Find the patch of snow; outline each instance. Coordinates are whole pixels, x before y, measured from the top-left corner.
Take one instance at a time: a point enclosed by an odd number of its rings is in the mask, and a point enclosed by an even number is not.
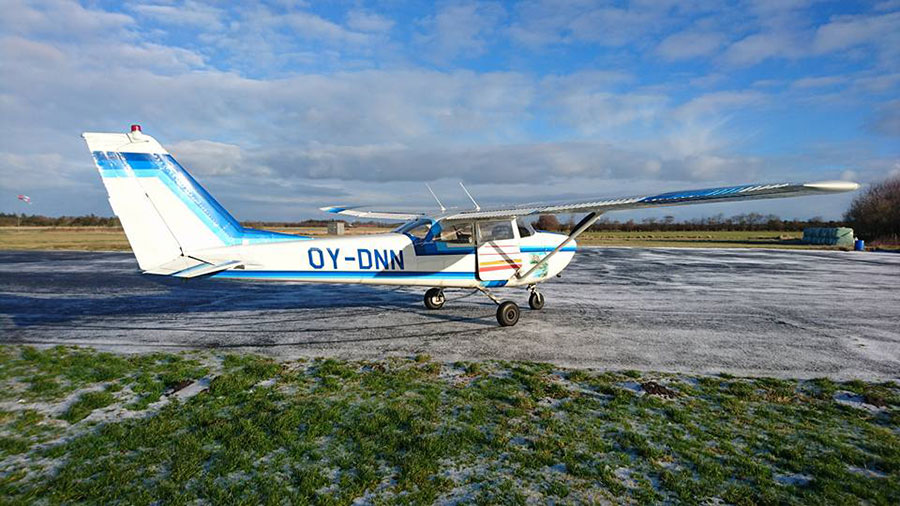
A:
[[[882,408],[865,402],[864,397],[847,391],[839,391],[834,394],[834,400],[838,403],[847,406],[871,412],[878,412],[882,410]]]
[[[552,466],[549,466],[548,469],[553,472],[564,474],[566,473],[566,465],[562,463],[558,464],[556,464]]]
[[[184,388],[171,394],[180,400],[188,399],[208,389],[211,383],[211,378],[205,377],[196,381]]]
[[[636,480],[633,479],[631,475],[633,471],[631,468],[625,467],[618,467],[613,472],[614,476],[625,486],[628,488],[635,488],[637,484]]]
[[[813,479],[812,476],[804,474],[797,473],[795,474],[775,474],[775,481],[782,485],[803,486],[807,485]]]
[[[273,386],[275,384],[276,380],[275,378],[271,378],[266,380],[261,381],[255,385],[254,384],[254,388],[258,387],[262,387],[265,388]]]
[[[886,478],[889,476],[885,473],[877,470],[871,469],[862,468],[855,466],[849,466],[848,469],[850,472],[861,475],[867,478]]]
[[[633,381],[628,381],[624,382],[616,383],[616,385],[627,390],[631,391],[637,395],[644,395],[645,393],[640,383]]]

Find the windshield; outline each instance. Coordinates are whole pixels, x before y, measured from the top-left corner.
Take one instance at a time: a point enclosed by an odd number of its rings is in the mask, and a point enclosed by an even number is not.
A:
[[[424,239],[428,233],[432,225],[432,220],[428,219],[421,219],[415,221],[406,223],[395,229],[394,232],[410,235],[418,239]]]

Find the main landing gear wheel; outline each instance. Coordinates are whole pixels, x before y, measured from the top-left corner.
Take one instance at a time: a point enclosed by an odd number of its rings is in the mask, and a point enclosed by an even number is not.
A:
[[[544,306],[544,297],[541,293],[537,291],[533,291],[529,298],[529,306],[534,310],[541,310]]]
[[[424,296],[424,303],[427,308],[433,310],[439,309],[444,305],[445,301],[445,297],[442,289],[438,288],[434,288],[427,290]]]
[[[502,326],[513,326],[518,322],[520,314],[520,309],[513,301],[506,301],[499,304],[496,315],[498,323]]]

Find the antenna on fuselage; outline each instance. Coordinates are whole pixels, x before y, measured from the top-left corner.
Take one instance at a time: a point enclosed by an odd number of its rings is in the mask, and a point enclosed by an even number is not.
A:
[[[425,183],[425,184],[427,188],[438,204],[442,213],[446,212],[446,208],[445,207],[438,198],[428,183]]]
[[[480,211],[481,208],[460,180],[459,184],[462,188],[468,197],[473,203],[476,211]]]

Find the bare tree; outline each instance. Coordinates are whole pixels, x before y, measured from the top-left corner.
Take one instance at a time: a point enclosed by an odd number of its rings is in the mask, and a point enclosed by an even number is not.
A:
[[[534,224],[534,227],[539,230],[544,230],[553,231],[560,230],[561,226],[556,216],[554,215],[540,215],[538,219]]]
[[[900,176],[895,176],[872,186],[867,190],[856,197],[845,215],[845,219],[859,237],[868,240],[876,240],[894,243],[900,241]]]

